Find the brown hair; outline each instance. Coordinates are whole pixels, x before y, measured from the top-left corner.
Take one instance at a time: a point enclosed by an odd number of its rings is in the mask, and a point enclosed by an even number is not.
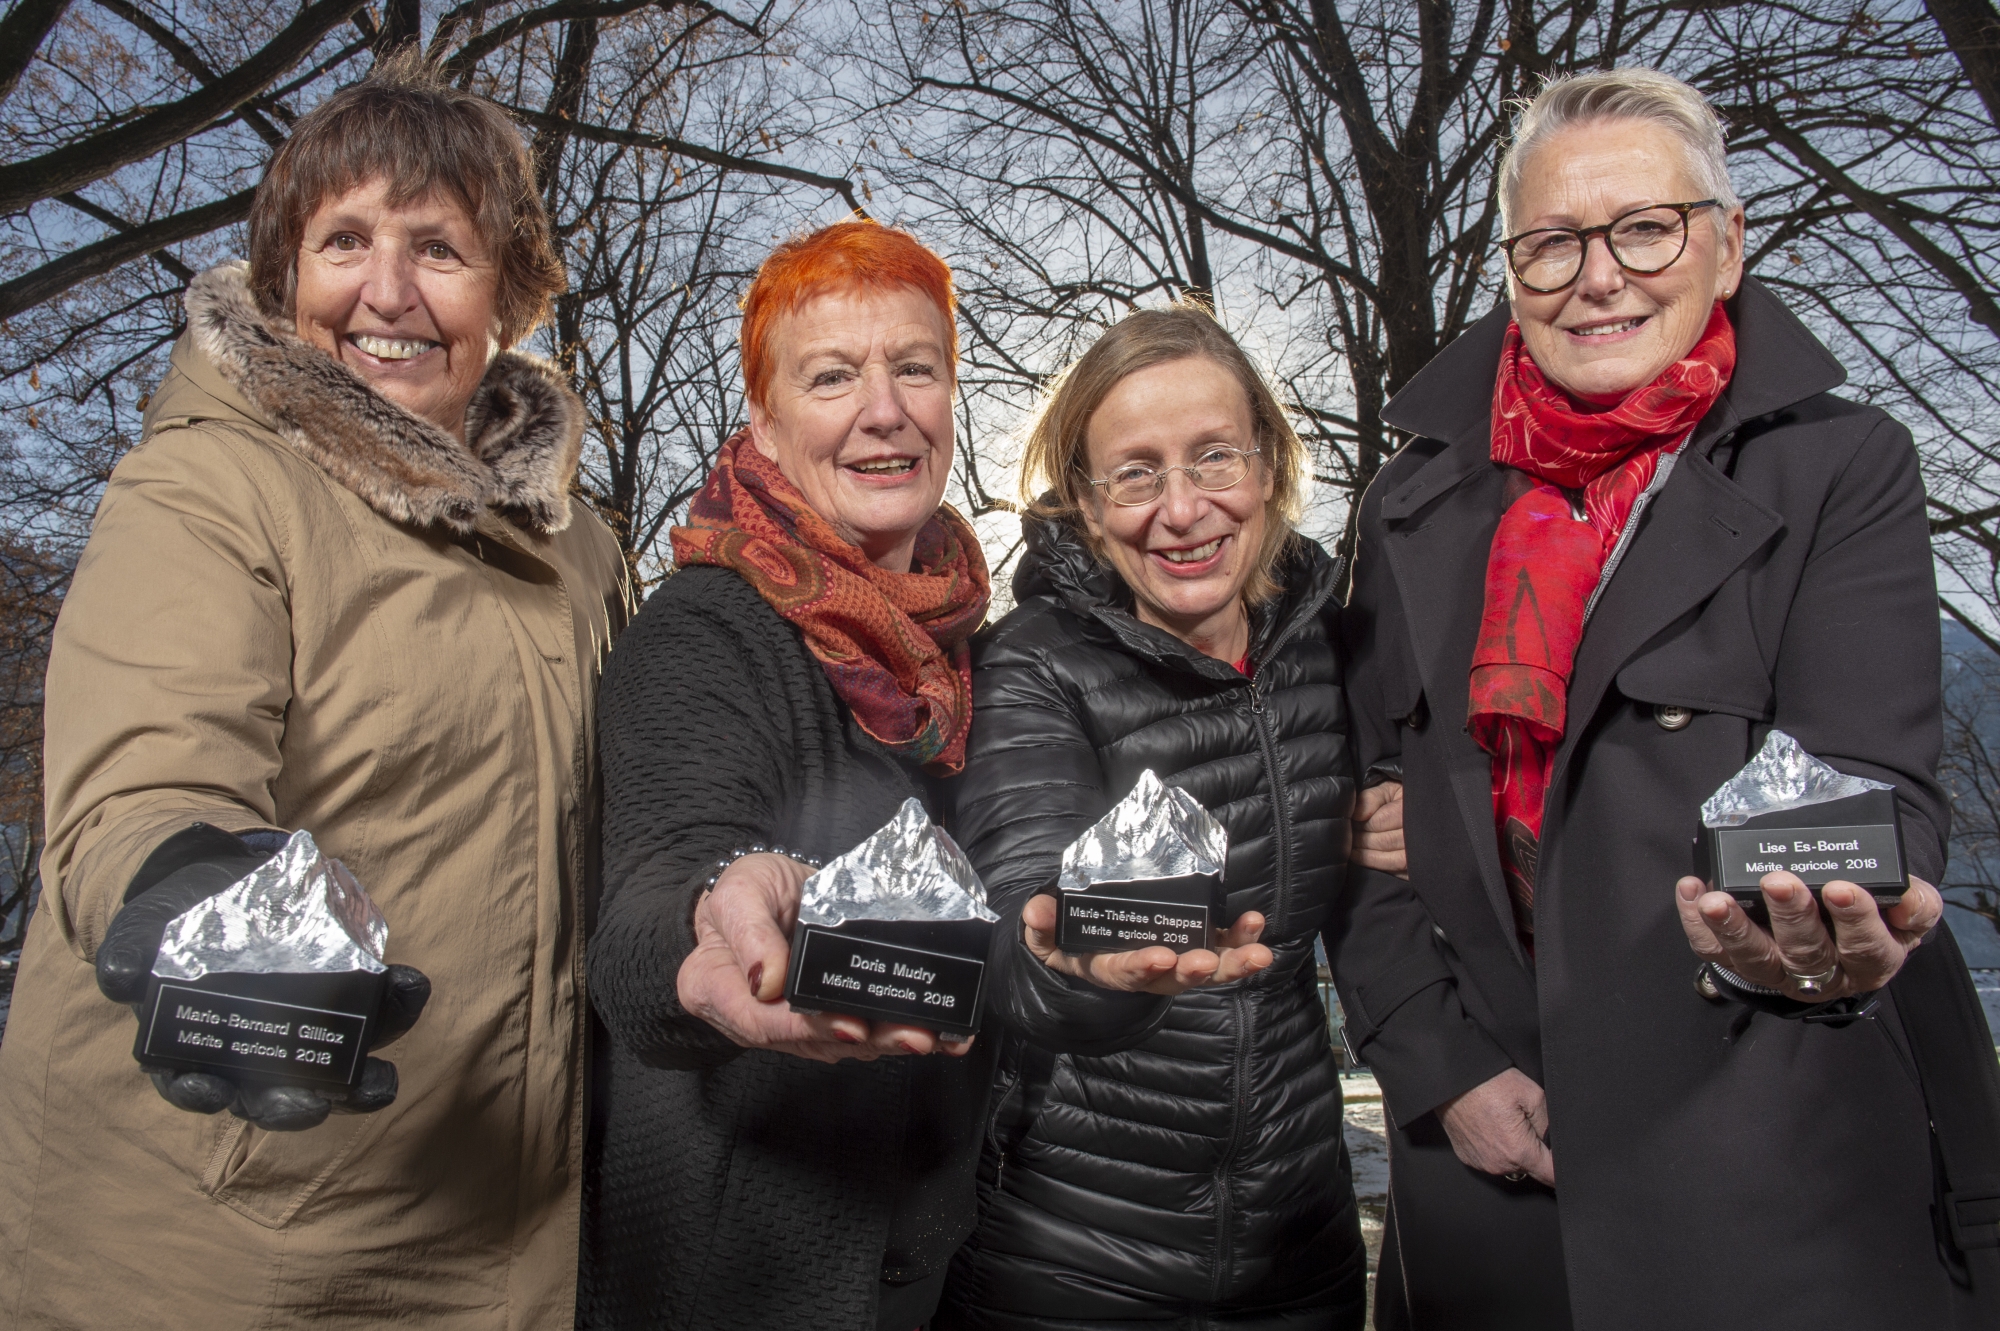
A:
[[[371,180],[387,181],[391,204],[400,205],[438,193],[458,204],[494,257],[497,270],[496,308],[502,346],[515,346],[545,319],[550,297],[566,288],[566,276],[520,135],[506,115],[485,98],[447,85],[414,50],[380,60],[364,81],[337,92],[298,121],[290,138],[278,149],[256,191],[249,219],[250,284],[266,315],[289,318],[293,313],[297,259],[308,222],[322,205]]]
[[[1114,387],[1132,373],[1157,365],[1194,357],[1209,359],[1235,375],[1251,406],[1258,450],[1273,479],[1273,493],[1265,508],[1266,531],[1244,594],[1253,606],[1280,592],[1273,570],[1301,509],[1305,458],[1303,446],[1271,388],[1245,352],[1201,303],[1184,299],[1167,308],[1134,312],[1110,327],[1053,382],[1032,427],[1022,459],[1023,496],[1035,517],[1068,520],[1102,557],[1102,551],[1081,515],[1084,502],[1098,503],[1089,483],[1087,432],[1091,418]]]

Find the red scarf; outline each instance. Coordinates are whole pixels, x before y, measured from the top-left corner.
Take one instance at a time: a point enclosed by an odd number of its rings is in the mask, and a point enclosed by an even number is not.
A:
[[[690,507],[687,524],[670,531],[675,560],[682,566],[705,564],[730,568],[746,579],[780,616],[799,627],[838,695],[867,734],[938,775],[953,775],[963,768],[971,711],[969,638],[983,620],[990,596],[989,575],[979,542],[968,523],[947,504],[918,533],[910,573],[885,571],[837,533],[742,430],[723,445],[711,475]]]
[[[1729,382],[1737,358],[1733,328],[1719,302],[1691,353],[1609,410],[1588,411],[1546,377],[1525,351],[1518,324],[1510,324],[1501,356],[1492,409],[1492,459],[1527,475],[1510,479],[1526,488],[1503,514],[1490,549],[1481,629],[1470,672],[1469,731],[1491,756],[1494,818],[1518,932],[1532,954],[1535,875],[1547,787],[1566,721],[1567,691],[1588,603],[1640,495],[1653,482],[1661,455],[1680,446]],[[1575,519],[1567,492],[1579,492],[1586,521]]]

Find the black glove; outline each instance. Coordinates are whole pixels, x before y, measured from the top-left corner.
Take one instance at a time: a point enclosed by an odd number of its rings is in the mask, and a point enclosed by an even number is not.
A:
[[[233,885],[271,857],[283,843],[281,834],[251,834],[247,839],[198,822],[167,839],[144,861],[125,893],[125,903],[106,931],[95,958],[98,986],[108,999],[137,1007],[143,1003],[165,929],[177,916]],[[395,1101],[399,1080],[393,1064],[369,1056],[358,1085],[345,1094],[300,1086],[242,1086],[220,1073],[145,1068],[162,1097],[182,1110],[210,1115],[225,1109],[269,1131],[296,1131],[316,1126],[335,1110],[356,1113],[376,1111]],[[391,965],[370,1049],[389,1043],[413,1027],[429,998],[430,980],[411,966]]]

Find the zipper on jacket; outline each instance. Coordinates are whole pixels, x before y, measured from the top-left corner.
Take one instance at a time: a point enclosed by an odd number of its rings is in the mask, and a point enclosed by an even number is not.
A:
[[[1231,1186],[1231,1172],[1242,1142],[1250,1072],[1250,1057],[1253,1032],[1248,994],[1240,989],[1231,994],[1236,1027],[1230,1133],[1216,1173],[1217,1205],[1217,1232],[1215,1266],[1211,1286],[1211,1302],[1221,1302],[1233,1255],[1231,1232],[1233,1201]]]
[[[1664,487],[1688,442],[1685,438],[1677,449],[1660,457],[1654,477],[1643,492],[1637,497],[1584,609],[1584,624],[1588,623],[1612,576],[1619,566],[1635,536],[1641,518],[1655,495]]]
[[[1249,1089],[1253,1027],[1249,995],[1240,988],[1230,994],[1236,1026],[1230,1132],[1215,1178],[1217,1196],[1215,1262],[1211,1285],[1211,1302],[1220,1302],[1233,1258],[1231,1173],[1242,1144]],[[1293,855],[1291,814],[1288,793],[1281,779],[1276,744],[1265,706],[1265,671],[1259,670],[1259,677],[1248,681],[1252,719],[1264,757],[1274,812],[1276,889],[1275,914],[1279,931],[1288,927]],[[1260,665],[1268,667],[1302,624],[1319,613],[1340,581],[1339,569],[1327,585],[1267,650]]]
[[[1004,1192],[1004,1178],[1013,1145],[1003,1144],[999,1130],[1001,1117],[1008,1111],[1008,1097],[1018,1090],[1025,1090],[1026,1070],[1019,1063],[1018,1049],[1011,1047],[1012,1039],[1002,1045],[1002,1053],[995,1071],[995,1085],[985,1123],[985,1142],[995,1155],[995,1173],[992,1196],[997,1197]]]
[[[1288,930],[1293,856],[1291,815],[1288,794],[1281,780],[1276,743],[1265,708],[1263,692],[1253,682],[1251,693],[1252,720],[1263,754],[1271,788],[1274,818],[1276,891],[1274,905],[1273,932],[1281,937]]]
[[[1272,926],[1275,933],[1282,936],[1289,928],[1289,914],[1292,891],[1293,832],[1289,793],[1281,778],[1276,742],[1265,707],[1265,689],[1260,679],[1253,678],[1249,683],[1252,720],[1264,758],[1272,797],[1276,847],[1274,862],[1276,878]],[[1335,575],[1301,614],[1294,616],[1291,625],[1272,643],[1260,665],[1267,667],[1306,621],[1320,613],[1339,581],[1338,565]]]

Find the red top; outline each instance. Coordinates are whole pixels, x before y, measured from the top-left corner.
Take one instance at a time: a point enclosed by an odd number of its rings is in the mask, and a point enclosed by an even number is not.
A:
[[[1246,652],[1245,656],[1233,663],[1236,670],[1247,677],[1253,676],[1253,672],[1250,655]]]

